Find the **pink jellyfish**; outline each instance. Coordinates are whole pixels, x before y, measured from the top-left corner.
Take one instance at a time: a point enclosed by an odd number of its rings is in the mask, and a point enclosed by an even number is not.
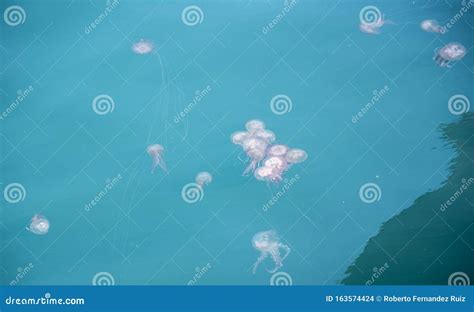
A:
[[[268,158],[264,161],[264,166],[267,167],[273,168],[277,171],[281,172],[285,171],[288,167],[286,160],[282,157],[277,156],[273,156]]]
[[[261,252],[260,256],[254,264],[252,272],[255,274],[258,267],[268,256],[271,256],[276,266],[271,270],[266,271],[270,273],[274,273],[283,266],[283,261],[289,254],[291,250],[287,245],[281,243],[277,235],[276,231],[270,230],[266,231],[259,232],[252,237],[252,243],[254,248]],[[285,254],[281,257],[280,249],[284,250]]]
[[[50,225],[48,220],[43,216],[39,214],[35,214],[32,219],[30,224],[27,228],[27,230],[28,230],[35,234],[40,235],[44,235],[48,233]]]
[[[247,151],[247,155],[250,159],[250,163],[247,167],[243,173],[244,176],[249,174],[250,172],[254,172],[259,162],[263,160],[265,156],[265,149],[258,148],[254,148]]]
[[[273,145],[268,148],[267,153],[268,156],[279,156],[283,157],[288,151],[289,150],[288,146],[280,144],[276,144],[278,145]]]
[[[254,135],[254,137],[262,140],[269,144],[269,143],[273,143],[276,139],[276,136],[272,131],[268,130],[257,130]]]
[[[241,145],[242,145],[245,140],[249,138],[250,138],[250,134],[248,132],[244,131],[239,131],[237,132],[236,132],[231,135],[231,140],[234,144]]]
[[[443,29],[436,20],[434,20],[428,19],[430,20],[425,20],[421,22],[420,26],[423,30],[427,32],[438,33],[444,33],[444,31]]]
[[[263,130],[265,129],[265,125],[263,121],[255,119],[256,120],[251,120],[247,122],[245,126],[249,133],[254,133],[259,130]]]
[[[291,149],[286,153],[285,157],[286,161],[291,164],[295,164],[300,163],[306,160],[308,156],[306,152],[304,150],[298,149]]]
[[[372,34],[380,34],[380,28],[386,24],[392,24],[394,23],[389,20],[385,20],[384,17],[380,17],[375,21],[370,23],[362,22],[360,24],[360,30],[365,33]]]
[[[163,171],[167,172],[166,166],[163,157],[164,151],[164,147],[158,144],[154,144],[147,147],[147,153],[151,156],[153,161],[151,173],[152,171],[152,174],[158,165]]]
[[[134,53],[139,54],[146,54],[150,53],[153,49],[153,43],[150,41],[142,39],[140,39],[140,40],[132,45],[132,49]]]
[[[253,138],[253,137],[243,141],[242,145],[244,150],[247,151],[253,149],[258,149],[265,150],[267,146],[267,143],[264,141],[257,138]]]
[[[255,178],[260,181],[265,181],[275,183],[277,183],[282,181],[282,171],[274,167],[267,166],[263,166],[257,168],[254,173]]]
[[[207,185],[211,183],[213,179],[212,175],[208,172],[202,172],[198,173],[195,179],[196,182],[200,187],[204,187],[204,185]]]
[[[467,49],[460,43],[453,42],[435,50],[435,55],[432,59],[441,67],[451,67],[453,62],[460,60],[466,55]]]

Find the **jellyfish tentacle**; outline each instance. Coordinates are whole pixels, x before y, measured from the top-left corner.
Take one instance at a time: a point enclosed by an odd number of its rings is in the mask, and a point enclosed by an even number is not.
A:
[[[166,173],[168,173],[168,171],[165,163],[163,157],[159,155],[157,158],[157,165]]]
[[[255,171],[257,164],[258,163],[254,160],[253,159],[244,171],[242,175],[245,176],[249,175],[251,172]]]
[[[255,274],[258,267],[266,258],[267,258],[268,254],[269,253],[263,252],[261,254],[255,263],[254,263],[252,271],[254,275]]]
[[[279,246],[279,248],[283,249],[285,252],[284,256],[282,258],[281,256],[281,261],[282,261],[288,256],[291,251],[290,247],[284,244],[280,243]]]
[[[278,249],[278,247],[277,247],[270,252],[271,256],[275,263],[275,266],[272,270],[266,269],[268,273],[274,273],[276,272],[283,266],[281,257],[280,256]]]

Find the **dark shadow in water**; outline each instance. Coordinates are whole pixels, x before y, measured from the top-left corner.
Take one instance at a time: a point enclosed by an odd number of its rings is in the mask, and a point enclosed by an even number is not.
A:
[[[438,189],[427,193],[416,199],[413,205],[390,219],[382,225],[378,234],[370,239],[361,255],[350,265],[346,271],[347,276],[342,280],[342,284],[359,284],[376,285],[391,284],[446,285],[451,274],[455,272],[463,272],[468,275],[471,280],[471,285],[474,280],[474,113],[467,113],[457,122],[442,126],[443,137],[449,145],[456,149],[456,156],[450,164],[450,175],[446,182]],[[448,200],[451,204],[447,205]]]

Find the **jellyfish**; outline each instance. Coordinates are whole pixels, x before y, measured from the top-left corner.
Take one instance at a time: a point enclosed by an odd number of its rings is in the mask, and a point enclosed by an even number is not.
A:
[[[254,135],[254,137],[262,140],[269,144],[274,142],[276,138],[276,136],[272,131],[268,130],[257,130]]]
[[[286,170],[288,166],[286,160],[282,157],[277,156],[273,156],[268,158],[264,161],[264,166],[268,167],[273,168],[277,171],[278,171],[282,172]]]
[[[257,168],[254,173],[255,178],[260,181],[263,181],[277,183],[282,181],[282,176],[281,176],[283,171],[281,171],[277,168],[268,166],[263,166]]]
[[[255,119],[256,120],[251,120],[247,122],[245,126],[247,130],[251,133],[254,133],[259,130],[263,130],[265,129],[265,125],[263,121]]]
[[[259,232],[252,237],[252,243],[254,248],[261,252],[261,253],[256,262],[254,263],[252,272],[255,274],[258,267],[266,258],[270,255],[273,260],[275,264],[274,268],[270,270],[266,269],[268,273],[274,273],[283,266],[283,261],[289,254],[291,250],[287,245],[281,243],[277,235],[276,231],[272,230],[265,231]],[[280,253],[281,248],[285,253],[282,257]]]
[[[289,149],[286,145],[278,144],[277,145],[273,145],[268,148],[267,153],[268,156],[283,156],[287,153]]]
[[[132,45],[132,49],[134,53],[139,54],[146,54],[150,53],[153,49],[153,43],[150,41],[144,39],[140,39],[140,40]]]
[[[441,67],[451,67],[453,62],[460,60],[464,57],[467,52],[467,50],[461,43],[452,42],[444,46],[435,50],[435,54],[433,60]]]
[[[293,164],[295,164],[300,163],[306,160],[308,156],[306,152],[304,150],[298,149],[290,149],[287,153],[286,152],[285,159],[288,163]]]
[[[253,138],[253,137],[243,141],[242,145],[244,150],[247,151],[251,150],[252,149],[258,149],[265,150],[267,146],[267,143],[264,141],[257,138]]]
[[[30,225],[26,228],[34,234],[40,235],[44,235],[48,233],[50,225],[48,220],[43,216],[39,214],[35,214],[31,220],[31,221]]]
[[[389,20],[385,20],[384,17],[379,17],[375,22],[371,23],[361,22],[360,25],[360,30],[365,33],[372,34],[380,34],[380,28],[386,24],[392,24],[394,23]]]
[[[163,157],[164,151],[164,147],[158,144],[154,144],[147,147],[147,153],[152,157],[153,161],[151,172],[153,173],[155,169],[159,166],[163,171],[167,172],[166,166]]]
[[[208,172],[202,172],[198,173],[195,179],[196,183],[200,186],[202,187],[211,183],[213,178],[211,174]]]
[[[254,148],[247,151],[247,155],[250,159],[250,163],[244,171],[243,174],[244,176],[249,174],[250,172],[254,172],[259,162],[263,160],[265,156],[265,148]]]
[[[438,33],[444,33],[444,31],[443,29],[436,20],[425,20],[421,22],[420,26],[423,30],[427,32]]]
[[[248,132],[244,131],[240,131],[233,133],[231,136],[231,141],[235,144],[239,145],[243,144],[244,141],[250,137],[250,135]]]

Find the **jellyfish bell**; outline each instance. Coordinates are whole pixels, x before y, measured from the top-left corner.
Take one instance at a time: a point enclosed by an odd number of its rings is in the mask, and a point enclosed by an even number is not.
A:
[[[440,48],[435,50],[435,55],[432,59],[441,67],[451,67],[453,62],[461,60],[466,54],[468,50],[461,44],[456,42],[452,42]]]
[[[267,153],[268,156],[284,156],[287,152],[289,150],[288,146],[280,144],[275,144],[277,145],[273,145],[268,148]]]
[[[153,49],[153,44],[151,41],[143,39],[140,39],[140,40],[132,45],[132,49],[134,53],[139,54],[146,54],[150,53]]]
[[[443,29],[436,20],[428,19],[430,20],[425,20],[420,23],[420,27],[425,31],[427,32],[438,33],[444,33],[444,31]]]
[[[259,167],[255,170],[254,175],[257,180],[262,181],[270,181],[271,178],[274,173],[274,169],[270,167],[262,166],[264,167]]]
[[[276,231],[272,230],[267,230],[269,231],[264,231],[256,233],[253,237],[252,240],[252,244],[255,249],[262,251],[269,251],[273,248],[274,248],[277,243],[278,245],[278,237]]]
[[[362,32],[369,34],[380,34],[380,28],[386,24],[393,24],[393,22],[385,19],[385,16],[381,16],[383,17],[379,17],[376,21],[371,23],[361,22],[359,27]]]
[[[250,137],[250,135],[248,132],[244,131],[240,131],[233,133],[231,136],[231,140],[234,144],[241,145],[242,145],[244,141]]]
[[[247,151],[251,150],[252,149],[261,149],[265,150],[267,146],[267,143],[261,139],[255,138],[252,137],[243,141],[242,145],[244,150]]]
[[[43,216],[39,214],[35,214],[31,220],[31,222],[27,228],[27,230],[28,230],[34,234],[40,235],[44,235],[48,233],[50,226],[49,221]]]
[[[276,136],[272,131],[263,129],[265,130],[257,130],[254,135],[254,137],[258,138],[268,143],[272,143],[276,140]]]
[[[167,172],[166,165],[164,161],[163,154],[164,156],[164,147],[159,144],[154,144],[147,147],[147,153],[151,156],[153,161],[152,165],[152,169],[151,172],[153,173],[157,167],[160,167],[163,171]]]
[[[195,179],[196,183],[202,187],[202,186],[207,185],[211,183],[213,178],[211,174],[208,172],[201,172],[199,173],[198,173]]]
[[[271,156],[264,161],[264,166],[269,167],[281,172],[286,170],[288,166],[286,161],[283,157],[277,156]]]
[[[260,161],[264,159],[265,155],[265,149],[263,148],[254,148],[247,151],[247,156],[251,159],[250,163],[244,171],[243,174],[245,176],[249,174],[250,172],[254,172]]]
[[[295,164],[300,163],[306,160],[308,157],[307,153],[304,150],[300,149],[290,149],[285,156],[286,161],[291,164]]]
[[[247,130],[251,133],[255,133],[256,131],[265,129],[265,125],[263,121],[255,119],[247,122],[245,126]]]

